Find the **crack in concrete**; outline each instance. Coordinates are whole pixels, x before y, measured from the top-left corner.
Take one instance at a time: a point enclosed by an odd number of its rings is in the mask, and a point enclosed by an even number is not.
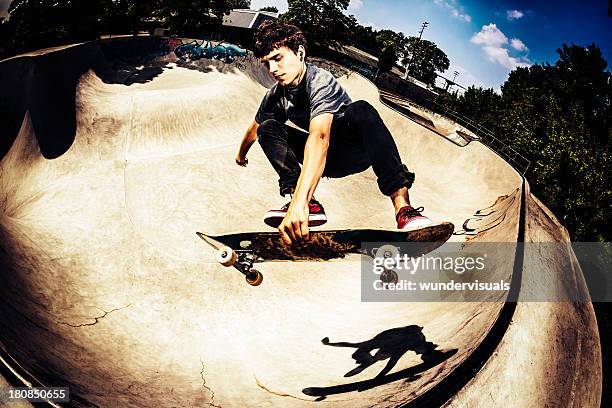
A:
[[[265,391],[271,394],[283,397],[287,397],[292,398],[298,400],[311,402],[313,401],[312,399],[302,398],[282,392],[274,391],[269,388],[262,383],[260,381],[256,376],[254,376],[257,386],[264,390]]]
[[[214,392],[211,388],[206,385],[206,381],[204,377],[204,373],[205,367],[204,363],[200,358],[200,361],[202,368],[200,372],[200,376],[202,380],[202,387],[208,391],[211,395],[211,401],[209,404],[210,406],[218,408],[222,407],[218,405],[215,405],[214,400],[215,397]]]
[[[100,320],[104,318],[111,313],[124,309],[125,309],[131,306],[131,304],[127,305],[119,308],[117,308],[107,311],[100,309],[103,313],[104,312],[101,316],[93,317],[94,321],[95,322],[89,323],[85,323],[76,325],[72,324],[66,322],[58,321],[59,324],[66,325],[72,327],[77,328],[96,325]]]

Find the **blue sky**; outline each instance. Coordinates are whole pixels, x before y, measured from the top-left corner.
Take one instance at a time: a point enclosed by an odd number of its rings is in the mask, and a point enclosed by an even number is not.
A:
[[[564,43],[574,43],[585,46],[594,42],[600,46],[606,60],[612,64],[612,18],[607,16],[607,0],[586,0],[581,2],[565,0],[556,1],[492,0],[353,0],[346,14],[353,14],[362,25],[370,25],[377,29],[388,28],[406,35],[417,35],[423,20],[430,23],[422,37],[434,42],[450,57],[451,65],[445,76],[452,78],[454,70],[460,72],[457,82],[465,86],[474,85],[499,89],[513,68],[547,61],[552,64],[558,60],[556,50]],[[250,0],[253,10],[270,4],[278,7],[281,12],[287,9],[287,0]]]

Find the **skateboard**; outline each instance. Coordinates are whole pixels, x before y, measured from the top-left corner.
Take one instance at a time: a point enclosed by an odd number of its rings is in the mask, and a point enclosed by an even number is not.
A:
[[[392,257],[400,251],[392,243],[419,242],[421,245],[409,246],[409,253],[401,252],[410,257],[417,257],[433,251],[449,239],[454,230],[454,225],[448,221],[414,230],[377,229],[310,230],[310,241],[286,246],[277,232],[247,232],[218,235],[210,235],[200,232],[195,233],[216,250],[216,261],[227,267],[232,266],[243,274],[250,285],[257,286],[263,282],[263,275],[257,270],[253,268],[253,264],[268,261],[324,261],[336,258],[342,258],[349,253],[362,254],[371,257]],[[362,248],[363,242],[373,242],[386,244],[372,250]],[[382,277],[392,282],[397,282],[397,275],[393,270]]]

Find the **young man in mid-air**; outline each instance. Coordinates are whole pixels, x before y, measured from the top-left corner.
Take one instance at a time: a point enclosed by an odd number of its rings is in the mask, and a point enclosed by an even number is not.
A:
[[[305,61],[307,45],[304,35],[297,26],[275,21],[265,21],[255,33],[254,52],[277,81],[264,97],[255,118],[242,139],[236,159],[238,165],[247,166],[247,154],[254,141],[258,140],[266,156],[279,176],[280,195],[291,194],[291,201],[279,210],[271,210],[265,216],[264,223],[277,228],[286,245],[309,239],[309,226],[321,225],[327,221],[323,206],[314,199],[314,192],[322,176],[338,178],[361,172],[372,166],[381,192],[393,201],[398,229],[414,229],[430,225],[432,221],[421,214],[422,208],[415,209],[410,204],[408,191],[415,177],[402,162],[392,136],[377,112],[367,101],[353,101],[332,74]],[[303,130],[286,125],[287,119]]]

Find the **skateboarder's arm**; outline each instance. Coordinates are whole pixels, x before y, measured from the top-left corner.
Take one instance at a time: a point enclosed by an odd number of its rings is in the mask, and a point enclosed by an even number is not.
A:
[[[325,168],[330,137],[331,124],[334,116],[326,113],[317,116],[311,120],[308,138],[305,145],[303,165],[292,200],[285,217],[279,227],[281,237],[285,243],[290,244],[296,241],[309,240],[309,234],[308,222],[309,214],[308,203],[312,197]]]
[[[238,153],[236,159],[236,163],[242,166],[246,166],[248,162],[246,159],[247,154],[249,150],[257,138],[257,130],[259,126],[254,120],[245,133],[241,142]]]
[[[328,147],[329,145],[331,126],[334,114],[327,113],[316,116],[310,121],[309,134],[305,147],[304,154],[303,167],[296,187],[294,201],[302,206],[306,206],[312,197],[325,168]]]

